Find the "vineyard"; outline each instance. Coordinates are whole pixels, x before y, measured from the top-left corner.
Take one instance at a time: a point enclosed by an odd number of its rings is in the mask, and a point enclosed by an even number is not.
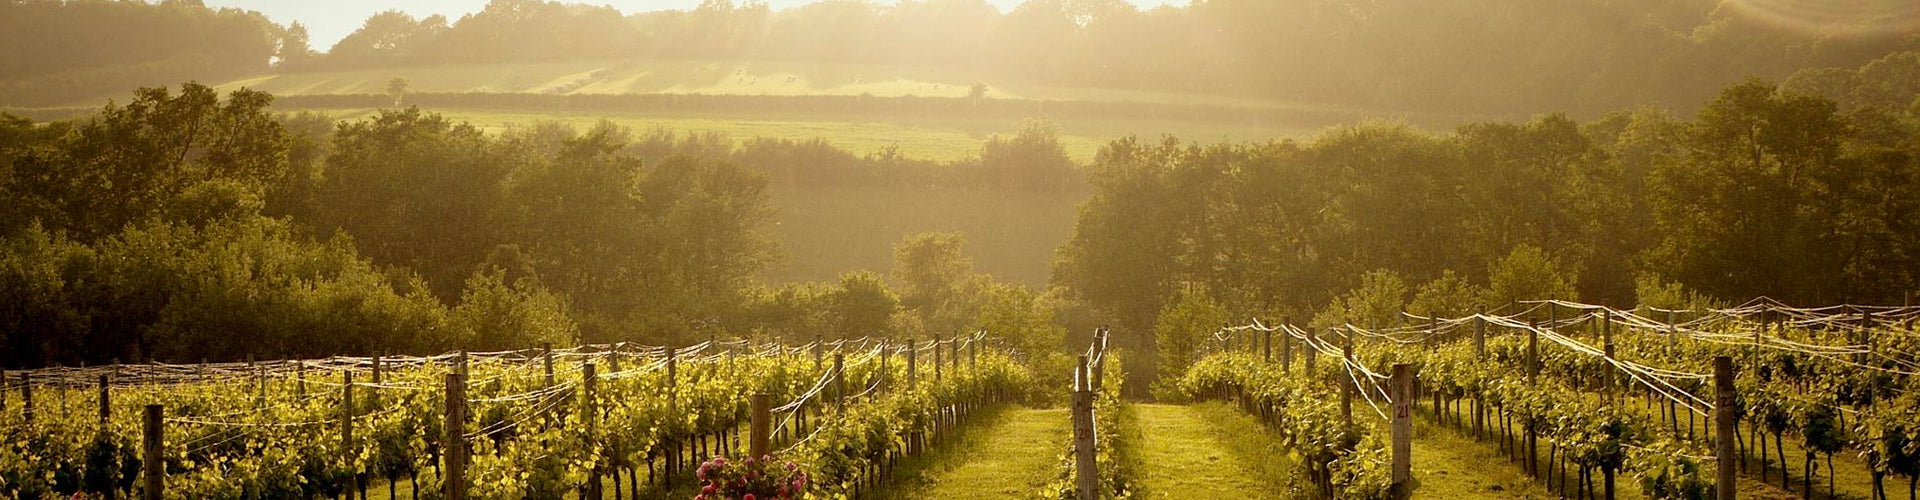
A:
[[[799,465],[790,493],[849,498],[877,485],[900,458],[920,453],[983,405],[1028,397],[1032,376],[1004,351],[984,347],[986,337],[978,335],[903,344],[863,339],[780,347],[740,341],[670,347],[621,344],[501,352],[190,365],[151,364],[49,369],[8,374],[0,438],[0,498],[181,498],[185,499],[366,498],[370,489],[393,498],[654,498],[696,494],[707,456],[747,456],[751,433],[768,438],[768,454]]]
[[[495,352],[187,365],[151,364],[61,368],[9,373],[0,420],[0,498],[425,498],[429,499],[686,498],[864,498],[888,489],[902,463],[949,444],[982,409],[1005,403],[1049,403],[1048,380],[1067,380],[1071,438],[1055,445],[1057,467],[1018,498],[1080,499],[1179,496],[1140,484],[1159,464],[1138,459],[1144,429],[1120,390],[1127,376],[1103,326],[1067,378],[1045,378],[1028,370],[1023,354],[994,348],[985,333],[901,344],[865,338],[787,346],[735,341],[676,347],[618,344]],[[1762,300],[1722,310],[1619,309],[1564,301],[1520,302],[1505,312],[1448,317],[1403,313],[1400,325],[1302,327],[1285,321],[1221,327],[1183,375],[1160,383],[1163,398],[1225,401],[1283,442],[1297,468],[1297,493],[1318,498],[1380,499],[1424,496],[1413,460],[1414,419],[1467,437],[1563,498],[1892,498],[1902,482],[1912,499],[1920,469],[1919,331],[1920,308],[1844,306],[1798,309]]]
[[[1645,498],[1700,499],[1745,497],[1770,491],[1810,498],[1887,498],[1888,477],[1904,478],[1909,499],[1920,471],[1920,400],[1914,378],[1920,335],[1912,326],[1920,308],[1848,306],[1792,308],[1764,299],[1733,308],[1692,310],[1624,309],[1560,301],[1521,302],[1525,310],[1450,318],[1404,314],[1404,324],[1391,327],[1340,325],[1322,329],[1260,323],[1223,328],[1213,336],[1213,351],[1199,359],[1176,385],[1188,398],[1232,400],[1288,436],[1314,483],[1327,495],[1339,498],[1389,498],[1403,482],[1388,466],[1406,452],[1390,450],[1389,414],[1424,408],[1428,423],[1457,428],[1492,446],[1551,489],[1568,498],[1612,498],[1629,487]],[[1411,388],[1394,391],[1393,365],[1414,370]],[[1839,488],[1835,477],[1869,477],[1859,492]],[[1296,345],[1304,369],[1295,368]]]

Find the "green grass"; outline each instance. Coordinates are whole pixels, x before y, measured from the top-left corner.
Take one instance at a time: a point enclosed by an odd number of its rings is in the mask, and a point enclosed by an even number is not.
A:
[[[1301,474],[1299,457],[1288,448],[1282,437],[1264,425],[1257,418],[1230,405],[1218,402],[1208,402],[1193,406],[1201,418],[1206,423],[1208,432],[1213,440],[1224,444],[1225,451],[1250,471],[1252,478],[1260,483],[1261,498],[1304,498],[1308,496],[1311,486]]]
[[[959,498],[973,500],[1029,498],[1050,480],[1071,427],[1068,412],[1064,409],[1029,409],[1004,407],[988,410],[972,423],[963,426],[956,440],[942,450],[904,461],[895,471],[890,483],[873,497],[880,499]]]
[[[1036,85],[1017,79],[935,66],[783,61],[659,59],[655,60],[456,64],[359,70],[256,75],[216,84],[216,88],[227,90],[245,87],[285,95],[336,94],[384,94],[391,79],[406,78],[413,92],[469,92],[587,94],[673,93],[682,94],[799,96],[830,95],[965,97],[975,82],[989,85],[988,97],[1000,98],[1132,102],[1326,110],[1339,108],[1303,103],[1254,98],[1185,93]]]
[[[1271,468],[1294,469],[1283,465],[1263,463],[1289,460],[1284,456],[1271,453],[1255,453],[1242,442],[1246,436],[1233,434],[1231,425],[1220,422],[1223,411],[1208,411],[1205,407],[1158,404],[1136,404],[1137,424],[1141,432],[1139,441],[1135,444],[1142,467],[1135,471],[1137,489],[1136,498],[1267,498],[1284,497],[1274,488],[1288,488],[1289,479],[1272,477],[1262,473]]]
[[[1558,498],[1524,473],[1518,465],[1508,461],[1494,449],[1490,449],[1453,430],[1430,425],[1430,420],[1416,424],[1412,452],[1413,497],[1422,498],[1473,499],[1535,499]],[[1634,495],[1620,498],[1638,498]]]

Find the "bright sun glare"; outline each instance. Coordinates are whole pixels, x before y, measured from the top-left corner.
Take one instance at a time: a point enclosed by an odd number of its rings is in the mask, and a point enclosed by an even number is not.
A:
[[[1849,36],[1879,36],[1909,33],[1920,26],[1920,2],[1912,0],[1729,0],[1725,5],[1744,15],[1784,28],[1805,32]]]

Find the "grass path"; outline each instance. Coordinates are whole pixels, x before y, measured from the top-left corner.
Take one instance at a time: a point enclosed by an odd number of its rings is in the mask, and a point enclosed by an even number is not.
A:
[[[881,499],[956,498],[975,500],[1027,498],[1051,479],[1069,434],[1071,423],[1066,409],[1003,408],[983,416],[981,421],[962,430],[958,441],[926,458],[903,464],[895,473],[894,482],[876,496]]]
[[[1243,444],[1256,440],[1240,440],[1225,431],[1245,424],[1236,420],[1220,419],[1234,409],[1220,405],[1185,406],[1158,404],[1136,404],[1137,424],[1141,432],[1136,447],[1141,466],[1137,474],[1138,487],[1145,498],[1272,498],[1289,496],[1273,492],[1273,479],[1262,473],[1264,468],[1242,452]],[[1272,461],[1290,460],[1284,454],[1272,454]]]
[[[1435,427],[1430,419],[1416,422],[1412,451],[1412,476],[1415,483],[1414,496],[1422,498],[1497,499],[1544,499],[1559,498],[1524,473],[1518,465],[1507,461],[1498,451],[1478,444],[1471,437],[1443,427]]]

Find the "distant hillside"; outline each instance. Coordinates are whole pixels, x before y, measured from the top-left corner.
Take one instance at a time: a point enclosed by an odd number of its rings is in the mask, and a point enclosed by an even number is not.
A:
[[[1144,11],[1118,0],[1033,0],[1004,13],[982,0],[934,0],[893,3],[833,0],[775,12],[760,3],[712,0],[691,11],[623,12],[601,6],[530,0],[494,0],[479,12],[456,19],[388,12],[367,18],[364,27],[317,53],[298,22],[280,27],[244,10],[209,10],[195,2],[5,1],[0,10],[0,106],[56,106],[134,86],[166,84],[155,77],[224,80],[236,75],[270,73],[245,81],[285,94],[380,93],[396,73],[408,73],[420,92],[633,93],[788,95],[962,96],[984,81],[988,95],[1002,97],[1246,104],[1315,103],[1339,109],[1395,109],[1447,114],[1524,115],[1562,110],[1583,117],[1650,103],[1686,112],[1723,87],[1751,76],[1774,80],[1811,67],[1852,67],[1920,44],[1920,3],[1879,1],[1848,9],[1793,8],[1796,2],[1648,0],[1549,2],[1522,0],[1442,0],[1411,2],[1213,0]]]

